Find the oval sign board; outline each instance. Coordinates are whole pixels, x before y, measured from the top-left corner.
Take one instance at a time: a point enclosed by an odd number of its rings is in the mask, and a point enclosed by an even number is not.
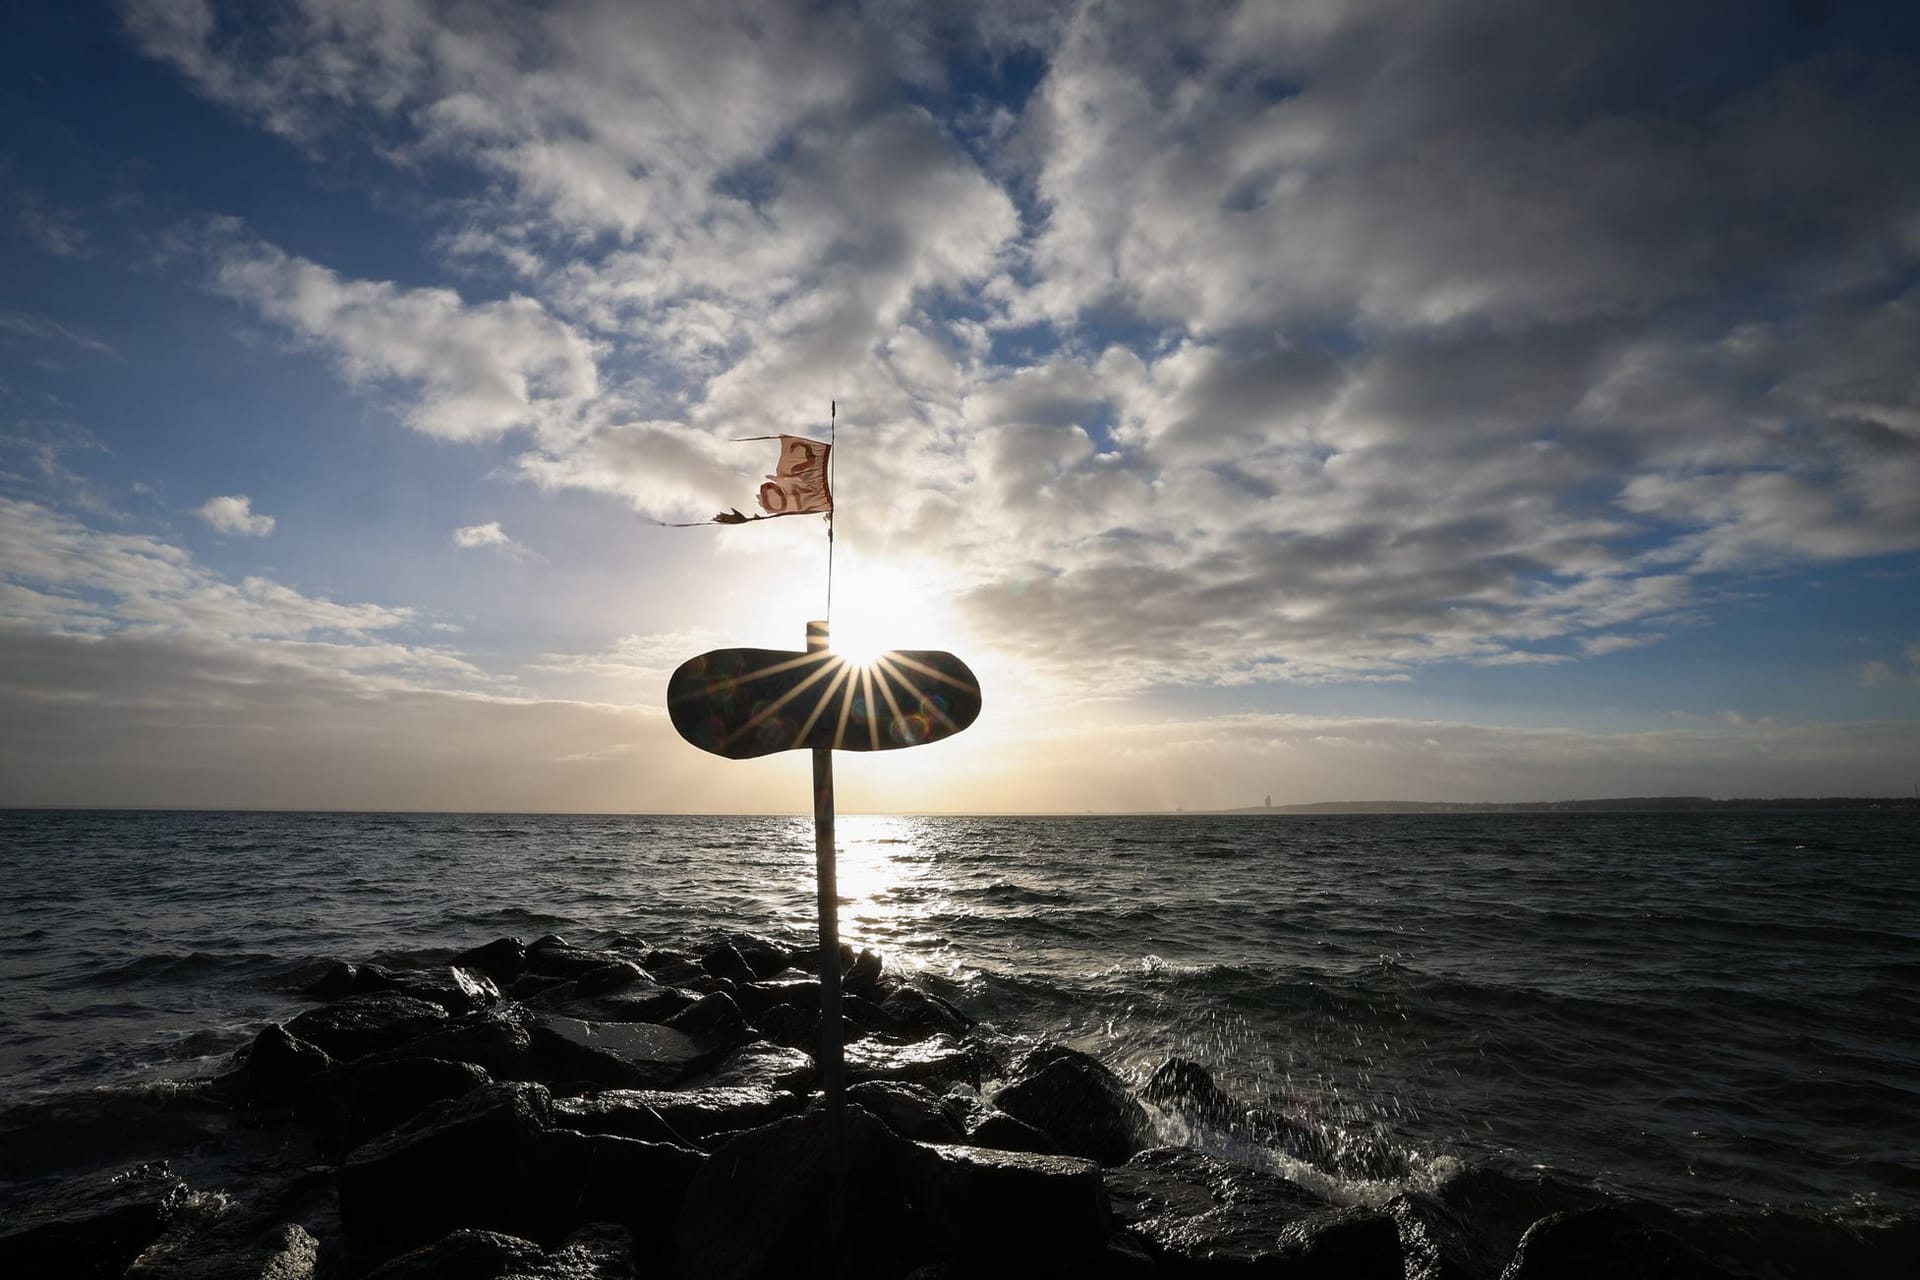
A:
[[[875,751],[920,745],[952,736],[969,726],[980,713],[981,695],[976,677],[957,656],[943,651],[896,650],[857,664],[829,650],[805,652],[736,648],[710,651],[680,665],[668,685],[668,712],[679,735],[698,748],[733,759],[747,759],[791,749],[810,748]]]

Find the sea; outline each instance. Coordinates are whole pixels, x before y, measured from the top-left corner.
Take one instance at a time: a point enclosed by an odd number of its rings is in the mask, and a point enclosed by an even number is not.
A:
[[[1777,1228],[1818,1254],[1818,1229],[1870,1234],[1920,1216],[1920,823],[1911,812],[839,817],[841,934],[1003,1033],[1057,1039],[1096,1054],[1137,1085],[1171,1055],[1201,1062],[1234,1097],[1312,1117],[1332,1155],[1312,1166],[1241,1136],[1191,1130],[1164,1116],[1162,1137],[1276,1169],[1359,1204],[1434,1186],[1469,1169],[1537,1176],[1694,1214]],[[738,929],[797,939],[815,930],[812,820],[807,817],[0,811],[0,1193],[69,1169],[176,1152],[201,1131],[188,1099],[263,1027],[314,1003],[302,990],[338,959],[424,966],[505,934],[593,944],[619,931],[671,946]]]

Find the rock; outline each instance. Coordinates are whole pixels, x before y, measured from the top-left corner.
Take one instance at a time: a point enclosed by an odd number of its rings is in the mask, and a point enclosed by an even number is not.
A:
[[[961,1131],[944,1109],[939,1098],[921,1086],[891,1081],[870,1080],[850,1086],[847,1093],[848,1101],[860,1106],[882,1121],[896,1135],[910,1140],[933,1143],[953,1143],[961,1141]]]
[[[821,998],[819,979],[800,975],[773,978],[740,987],[736,999],[743,1011],[757,1022],[760,1017],[776,1006],[789,1006],[810,1017],[817,1017]]]
[[[790,1005],[776,1005],[753,1017],[754,1024],[764,1039],[790,1049],[810,1051],[817,1047],[818,1018]]]
[[[1672,1234],[1651,1225],[1623,1208],[1607,1206],[1552,1214],[1534,1223],[1524,1234],[1510,1263],[1500,1274],[1500,1280],[1614,1280],[1618,1277],[1647,1277],[1662,1280],[1732,1280],[1732,1275]]]
[[[783,1118],[798,1109],[799,1102],[791,1093],[764,1086],[690,1088],[682,1090],[610,1090],[554,1102],[553,1116],[555,1125],[587,1134],[606,1134],[652,1142],[674,1142],[691,1146],[722,1133],[756,1127]]]
[[[654,981],[669,986],[693,988],[700,981],[714,977],[699,963],[698,958],[688,953],[661,949],[656,949],[646,953],[640,960],[642,966]]]
[[[1243,1109],[1242,1105],[1217,1087],[1206,1067],[1189,1059],[1174,1057],[1162,1062],[1153,1072],[1142,1092],[1146,1099],[1165,1109],[1187,1117],[1219,1125],[1231,1123]]]
[[[729,980],[737,984],[747,984],[756,981],[759,976],[753,968],[733,946],[724,943],[704,953],[698,958],[698,963],[709,975]]]
[[[527,1025],[528,1015],[520,1006],[502,1006],[473,1013],[439,1026],[393,1050],[372,1057],[380,1059],[420,1057],[470,1063],[497,1079],[531,1080],[539,1077],[540,1066]]]
[[[756,979],[769,978],[789,967],[793,961],[788,948],[775,940],[752,934],[735,932],[726,936],[724,942],[740,955],[752,970]]]
[[[630,960],[617,960],[603,963],[578,975],[574,980],[574,994],[577,999],[625,989],[637,983],[643,983],[650,987],[656,986],[638,964]]]
[[[911,987],[902,986],[888,993],[878,1006],[903,1033],[918,1036],[942,1033],[959,1037],[972,1025],[971,1020],[946,1002]]]
[[[538,1139],[551,1120],[551,1101],[546,1089],[536,1084],[494,1083],[432,1107],[403,1126],[358,1147],[338,1170],[339,1208],[346,1235],[357,1259],[366,1266],[429,1242],[460,1228],[498,1229],[511,1224],[518,1197],[520,1168],[534,1155]]]
[[[922,1146],[936,1160],[924,1199],[927,1243],[938,1255],[1000,1275],[1012,1271],[1037,1271],[1073,1275],[1090,1269],[1105,1249],[1111,1228],[1107,1199],[1098,1166],[1087,1160],[970,1148],[966,1146]]]
[[[557,1250],[547,1255],[543,1270],[526,1273],[525,1280],[631,1280],[635,1275],[633,1242],[625,1228],[607,1223],[588,1224],[576,1232]]]
[[[190,1193],[184,1181],[170,1172],[165,1162],[154,1162],[129,1168],[89,1174],[67,1180],[24,1207],[10,1210],[0,1221],[0,1274],[12,1277],[60,1277],[64,1280],[120,1277],[143,1250],[149,1247],[187,1203]]]
[[[1185,1148],[1156,1148],[1138,1154],[1123,1167],[1106,1170],[1103,1175],[1116,1221],[1141,1241],[1167,1277],[1272,1274],[1311,1280],[1402,1280],[1403,1264],[1394,1220],[1373,1210],[1334,1207],[1309,1191],[1272,1174],[1236,1166]]]
[[[746,1020],[736,1002],[724,992],[715,992],[701,998],[667,1019],[664,1025],[710,1043],[737,1044],[748,1038],[749,1032]]]
[[[314,1133],[323,1153],[339,1156],[382,1133],[404,1124],[435,1103],[462,1096],[488,1082],[488,1073],[473,1064],[432,1058],[405,1058],[382,1062],[364,1061],[348,1064],[313,1078],[302,1092],[297,1111],[302,1123]]]
[[[394,1048],[444,1024],[448,1015],[440,1006],[411,996],[391,993],[352,995],[332,1004],[303,1012],[285,1026],[289,1034],[314,1045],[336,1060],[349,1061],[375,1051]]]
[[[918,1084],[941,1090],[962,1083],[978,1088],[980,1077],[977,1061],[965,1047],[945,1035],[935,1035],[917,1044],[893,1045],[871,1038],[857,1040],[844,1046],[848,1082],[855,1083],[866,1080],[892,1080]]]
[[[434,1242],[390,1260],[366,1275],[366,1280],[500,1280],[508,1276],[526,1276],[545,1263],[545,1255],[538,1245],[528,1240],[491,1231],[463,1229],[451,1233]]]
[[[715,1057],[715,1052],[679,1030],[646,1023],[597,1023],[556,1016],[544,1016],[535,1023],[531,1032],[537,1052],[551,1067],[553,1078],[561,1080],[585,1080],[604,1085],[629,1088],[663,1088],[675,1083]]]
[[[1000,1110],[1049,1134],[1066,1154],[1090,1158],[1104,1165],[1119,1165],[1144,1147],[1149,1124],[1147,1114],[1115,1074],[1089,1055],[1055,1046],[1056,1051],[1039,1056],[1029,1055],[1021,1070],[1040,1064],[1032,1074],[1024,1074],[995,1094],[994,1103]]]
[[[476,970],[486,974],[500,984],[509,984],[527,970],[527,946],[519,937],[507,936],[470,949],[455,956],[452,962],[453,966]]]
[[[724,1058],[706,1074],[687,1082],[687,1088],[758,1086],[804,1095],[816,1086],[819,1075],[817,1064],[811,1055],[803,1051],[759,1040],[743,1046]]]
[[[613,991],[587,998],[578,998],[577,991],[569,993],[568,998],[553,1003],[553,1011],[588,1021],[611,1022],[644,1022],[661,1023],[695,1002],[696,996],[678,988],[661,986],[648,980],[633,983]]]
[[[124,1274],[128,1280],[313,1280],[321,1249],[315,1237],[298,1223],[275,1222],[232,1208],[231,1202],[223,1195],[195,1194],[162,1235],[133,1261]]]
[[[279,1095],[332,1066],[333,1059],[318,1047],[289,1033],[280,1023],[270,1024],[256,1036],[249,1051],[246,1070],[249,1090],[257,1095]]]
[[[334,962],[318,979],[306,988],[306,993],[323,1000],[337,999],[353,993],[358,976],[358,967],[350,962]]]
[[[529,946],[527,956],[528,969],[532,974],[567,979],[576,979],[626,957],[572,946],[555,937],[551,942],[544,938]]]
[[[966,1129],[966,1140],[970,1145],[1005,1151],[1053,1155],[1062,1154],[1059,1144],[1045,1132],[1005,1113],[996,1111],[988,1113]]]
[[[925,1150],[892,1134],[880,1122],[857,1107],[848,1108],[849,1174],[843,1226],[836,1251],[829,1247],[826,1229],[829,1179],[824,1164],[825,1112],[820,1109],[740,1134],[716,1150],[693,1180],[682,1213],[677,1274],[709,1280],[787,1280],[791,1277],[898,1277],[922,1259],[913,1207],[927,1180]]]
[[[675,1144],[647,1142],[606,1134],[584,1134],[558,1128],[541,1134],[523,1171],[522,1196],[515,1216],[534,1240],[555,1240],[591,1222],[617,1222],[629,1229],[638,1257],[669,1257],[683,1200],[707,1155]]]
[[[850,995],[867,996],[877,988],[883,971],[883,962],[879,954],[863,948],[852,964],[843,975],[843,991]]]

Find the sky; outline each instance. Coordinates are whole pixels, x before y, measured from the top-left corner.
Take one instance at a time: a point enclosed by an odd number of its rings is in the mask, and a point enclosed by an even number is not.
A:
[[[827,606],[824,520],[669,528],[751,502],[781,432],[836,440],[832,622],[840,641],[953,650],[982,677],[981,720],[945,743],[836,760],[846,811],[1188,810],[1355,799],[1532,800],[1630,795],[1911,795],[1920,770],[1920,8],[1892,3],[1443,0],[920,4],[433,0],[23,0],[0,47],[0,804],[800,813],[811,795],[804,752],[732,763],[680,742],[664,713],[666,677],[685,658],[727,645],[794,649]]]

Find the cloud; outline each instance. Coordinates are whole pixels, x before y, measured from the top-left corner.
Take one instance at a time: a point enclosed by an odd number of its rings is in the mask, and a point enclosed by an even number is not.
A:
[[[534,553],[506,534],[497,520],[458,528],[451,534],[454,545],[463,549],[496,549],[517,559],[535,557]]]
[[[254,513],[247,495],[230,495],[211,498],[194,512],[210,526],[219,531],[240,536],[264,537],[272,533],[276,524],[275,517]]]
[[[1920,549],[1919,171],[1898,161],[1920,146],[1920,82],[1865,35],[1810,37],[1780,12],[1741,16],[1735,48],[1715,7],[1676,19],[1660,5],[1611,6],[1603,20],[1571,6],[1099,4],[943,22],[899,5],[851,6],[826,23],[804,6],[603,5],[347,6],[300,0],[266,23],[239,6],[133,0],[124,7],[136,42],[214,100],[317,153],[373,148],[402,176],[463,167],[479,189],[440,202],[440,250],[480,280],[464,292],[359,278],[231,232],[214,250],[215,285],[385,396],[411,428],[469,444],[513,436],[515,475],[542,488],[609,494],[663,519],[697,518],[741,501],[743,461],[731,438],[815,424],[840,403],[842,535],[871,551],[937,565],[967,622],[1022,658],[1108,693],[1167,684],[1402,680],[1433,664],[1553,665],[1624,651],[1712,608],[1729,576]],[[978,92],[958,73],[1017,51],[1045,68],[1030,94]],[[484,264],[498,261],[511,288],[489,295]],[[1738,72],[1699,74],[1709,48]]]

